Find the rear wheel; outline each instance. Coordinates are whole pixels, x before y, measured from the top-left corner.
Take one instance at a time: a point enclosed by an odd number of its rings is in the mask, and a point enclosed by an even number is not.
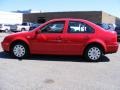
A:
[[[11,48],[11,52],[14,57],[22,59],[22,58],[26,58],[29,54],[29,50],[27,45],[23,43],[14,43]]]
[[[7,29],[5,29],[6,34],[8,32],[10,31]]]
[[[102,56],[103,55],[102,48],[96,45],[90,45],[90,47],[89,45],[85,51],[84,56],[87,60],[92,61],[96,61],[100,60],[100,59]]]

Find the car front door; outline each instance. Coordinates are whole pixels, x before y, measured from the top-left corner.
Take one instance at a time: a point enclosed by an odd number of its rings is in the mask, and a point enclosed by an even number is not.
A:
[[[31,45],[33,53],[38,54],[61,54],[62,52],[63,47],[62,45],[63,41],[62,41],[64,34],[63,35],[64,31],[65,21],[54,21],[56,22],[52,22],[48,24],[41,28],[40,32],[37,34],[35,39],[33,41],[32,39]]]

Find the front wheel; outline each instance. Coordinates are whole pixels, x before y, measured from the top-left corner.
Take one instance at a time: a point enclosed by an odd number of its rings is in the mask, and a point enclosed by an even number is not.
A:
[[[101,59],[99,58],[101,58],[103,54],[102,49],[98,46],[97,45],[95,46],[91,45],[90,47],[89,45],[85,51],[84,55],[87,60],[92,61],[97,61]]]
[[[11,52],[14,57],[22,59],[22,58],[26,58],[29,54],[29,50],[26,44],[22,43],[14,43],[11,48]]]

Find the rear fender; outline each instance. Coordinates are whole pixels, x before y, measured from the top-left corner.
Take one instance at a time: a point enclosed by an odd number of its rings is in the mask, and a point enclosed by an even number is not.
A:
[[[85,50],[89,45],[94,44],[92,45],[97,44],[101,46],[102,46],[102,47],[105,53],[106,49],[107,51],[106,45],[102,40],[97,39],[93,40],[88,41],[86,45],[85,44],[84,52]]]

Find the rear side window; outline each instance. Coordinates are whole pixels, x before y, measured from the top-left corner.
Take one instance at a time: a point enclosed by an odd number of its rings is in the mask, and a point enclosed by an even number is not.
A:
[[[70,33],[93,33],[94,31],[94,29],[88,25],[82,22],[76,21],[71,21],[69,22],[68,31]]]

